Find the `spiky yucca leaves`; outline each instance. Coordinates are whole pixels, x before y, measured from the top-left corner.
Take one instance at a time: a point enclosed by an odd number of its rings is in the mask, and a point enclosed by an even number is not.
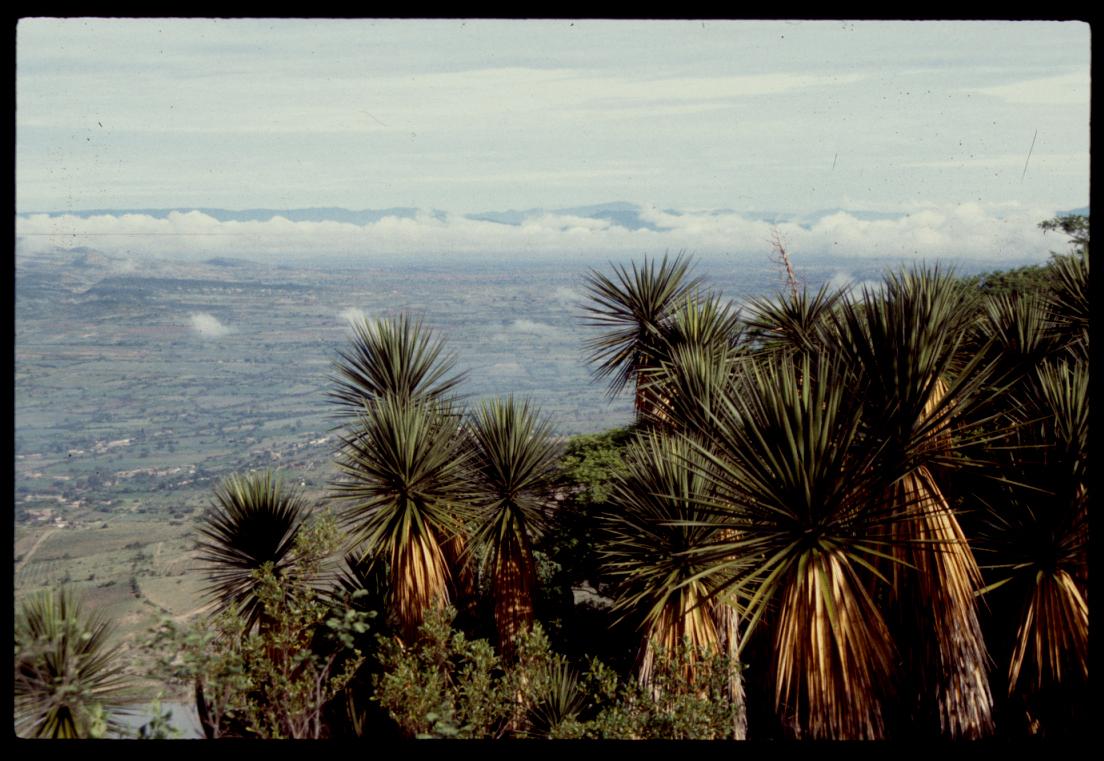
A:
[[[1050,439],[1053,443],[1058,459],[1068,470],[1068,483],[1079,490],[1088,483],[1089,391],[1089,367],[1086,361],[1058,361],[1044,364],[1038,371],[1038,395],[1036,405],[1040,412],[1048,413],[1049,421],[1045,416],[1043,432],[1050,426]]]
[[[631,271],[614,264],[615,281],[594,270],[588,273],[585,284],[593,303],[585,308],[589,316],[586,323],[607,331],[587,341],[586,346],[591,353],[588,361],[597,364],[594,373],[598,379],[610,378],[610,397],[615,396],[631,383],[636,382],[641,371],[656,364],[656,355],[664,326],[684,297],[699,285],[700,279],[686,280],[691,261],[679,254],[673,261],[666,254],[659,264],[645,257],[642,268],[632,262]],[[635,402],[637,411],[647,408],[646,393],[637,383]]]
[[[467,498],[465,471],[467,457],[455,412],[449,406],[431,402],[408,403],[389,395],[365,406],[358,425],[345,435],[337,463],[341,478],[335,485],[335,495],[346,504],[341,516],[364,553],[388,563],[392,610],[403,636],[414,637],[429,607],[449,604],[452,574],[445,550],[446,543],[463,533],[460,517]]]
[[[202,537],[196,545],[208,582],[206,593],[215,601],[217,612],[237,607],[249,629],[262,619],[263,607],[257,596],[256,574],[265,563],[272,563],[277,578],[286,575],[293,565],[295,539],[309,511],[309,506],[296,491],[285,487],[271,471],[257,473],[232,474],[214,488],[214,501],[203,516],[198,530]]]
[[[736,349],[724,352],[695,344],[684,344],[671,349],[663,364],[655,371],[649,374],[649,383],[654,385],[653,397],[657,403],[644,412],[644,419],[657,429],[690,436],[707,436],[713,419],[714,405],[738,371],[740,359]]]
[[[108,620],[96,611],[86,611],[70,588],[38,592],[21,601],[14,620],[15,657],[14,672],[15,732],[22,737],[62,739],[85,738],[93,735],[97,708],[102,711],[106,730],[117,732],[122,728],[117,718],[106,713],[107,702],[119,699],[126,688],[118,646],[110,644],[112,628]]]
[[[721,533],[687,553],[702,569],[698,578],[718,578],[741,599],[751,626],[764,619],[772,624],[771,668],[776,715],[794,737],[844,739],[877,738],[885,735],[884,702],[891,674],[893,647],[881,613],[866,590],[867,576],[879,576],[871,561],[883,554],[885,547],[869,537],[888,534],[885,527],[897,517],[882,493],[874,468],[881,447],[861,435],[862,403],[853,391],[854,381],[838,354],[768,354],[758,361],[749,361],[719,403],[709,444],[692,444],[707,464],[700,472],[716,491],[716,508],[708,521]]]
[[[946,428],[953,414],[961,414],[986,379],[980,356],[964,359],[959,352],[973,319],[973,295],[952,275],[935,268],[887,274],[882,292],[864,289],[862,301],[844,301],[833,320],[837,347],[854,367],[859,385],[855,390],[866,399],[870,434],[883,440],[887,448],[884,460],[892,478],[916,465],[936,462],[947,466],[948,452],[932,444],[932,433]]]
[[[693,683],[695,658],[701,654],[735,652],[736,620],[722,600],[712,596],[719,586],[719,577],[702,576],[703,563],[687,551],[717,541],[718,529],[708,524],[704,504],[708,498],[704,459],[695,452],[687,440],[650,434],[632,442],[626,453],[627,472],[617,480],[610,502],[617,508],[603,517],[605,537],[602,551],[612,575],[618,580],[613,608],[623,616],[637,616],[643,633],[639,659],[639,679],[642,686],[650,687],[656,666],[656,652],[688,652],[686,679]],[[742,680],[735,670],[729,679],[733,699],[742,700]]]
[[[1024,294],[1015,293],[990,296],[985,302],[981,325],[983,335],[992,341],[994,350],[1010,366],[1035,366],[1055,350],[1055,337],[1051,331],[1052,325],[1045,298],[1035,293]]]
[[[831,316],[843,300],[843,290],[837,289],[833,290],[826,284],[811,296],[806,288],[799,293],[780,294],[776,299],[762,298],[753,299],[748,305],[747,332],[750,343],[762,350],[782,349],[787,350],[816,351],[825,345],[826,331],[832,327]]]
[[[657,348],[657,360],[662,363],[670,360],[671,351],[683,346],[699,346],[720,357],[730,356],[743,337],[743,326],[739,313],[730,302],[724,302],[719,295],[711,293],[706,294],[691,292],[686,295],[673,311],[669,319],[662,327],[662,342]]]
[[[324,592],[325,598],[332,604],[344,604],[351,601],[358,610],[382,612],[389,607],[388,597],[389,591],[386,565],[370,555],[353,552],[346,553],[343,557],[343,564],[336,576],[336,584]]]
[[[1090,317],[1089,298],[1089,267],[1088,246],[1087,241],[1079,252],[1064,256],[1057,256],[1053,258],[1050,266],[1055,277],[1049,300],[1057,332],[1075,358],[1088,360],[1089,321]]]
[[[655,363],[641,371],[638,382],[653,404],[638,411],[644,421],[671,431],[689,431],[701,423],[696,419],[699,406],[687,400],[697,399],[701,393],[708,394],[714,382],[721,382],[738,354],[743,335],[743,327],[737,311],[714,294],[704,295],[692,293],[685,298],[662,329],[661,339],[656,347]]]
[[[499,646],[505,657],[512,657],[517,636],[529,627],[533,619],[533,595],[536,584],[536,569],[532,551],[533,542],[544,529],[543,492],[555,472],[560,449],[552,437],[552,424],[527,402],[517,403],[512,397],[484,402],[473,415],[470,435],[474,445],[471,459],[473,500],[471,527],[471,543],[486,550]]]
[[[520,733],[522,737],[534,739],[552,739],[557,730],[569,722],[576,721],[586,706],[586,693],[582,690],[578,674],[562,656],[551,658],[538,675],[539,685],[538,689],[530,688],[535,694],[531,704],[527,707],[525,719],[526,729]]]
[[[334,387],[329,393],[330,400],[337,405],[342,416],[355,418],[362,410],[366,401],[392,396],[405,402],[428,399],[442,399],[448,396],[464,378],[463,374],[449,375],[456,363],[456,355],[444,353],[444,339],[435,338],[431,330],[403,313],[391,319],[361,320],[353,325],[354,334],[351,349],[340,352],[335,364],[337,373],[332,379]]]
[[[1018,695],[1033,713],[1045,712],[1057,723],[1069,720],[1060,714],[1071,706],[1059,707],[1069,692],[1088,684],[1088,434],[1089,416],[1088,369],[1085,363],[1048,362],[1036,371],[1036,381],[1026,403],[1017,411],[1021,422],[1015,429],[1014,447],[1005,449],[1000,471],[1003,483],[985,499],[988,504],[978,544],[986,552],[995,614],[1015,625],[1015,637],[1009,649],[1007,673],[1009,695]],[[1057,729],[1043,721],[1042,731]]]
[[[1041,295],[1013,293],[990,296],[983,303],[980,316],[963,350],[985,354],[988,375],[987,392],[982,397],[985,412],[994,416],[1002,426],[1008,424],[1008,412],[1017,402],[1034,382],[1034,370],[1048,357],[1059,351],[1060,345],[1049,311],[1049,304]]]
[[[863,303],[844,303],[838,319],[843,354],[854,366],[857,382],[854,392],[866,401],[866,435],[884,447],[878,470],[898,511],[909,519],[894,522],[890,532],[897,561],[893,574],[895,635],[908,669],[903,685],[911,681],[916,693],[914,711],[949,737],[977,738],[993,732],[991,691],[988,682],[988,656],[974,597],[982,585],[980,570],[955,514],[932,472],[960,465],[950,431],[952,416],[967,406],[985,379],[980,355],[963,364],[958,355],[972,315],[972,296],[956,279],[935,269],[887,275],[882,293],[865,291]]]

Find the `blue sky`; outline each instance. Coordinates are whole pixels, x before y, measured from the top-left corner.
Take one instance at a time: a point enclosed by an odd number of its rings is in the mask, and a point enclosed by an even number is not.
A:
[[[23,19],[17,27],[17,212],[144,208],[420,207],[460,214],[492,210],[571,207],[620,200],[655,209],[806,212],[836,208],[961,216],[963,209],[990,219],[1027,218],[1088,204],[1090,28],[1081,22],[857,22],[643,21]]]

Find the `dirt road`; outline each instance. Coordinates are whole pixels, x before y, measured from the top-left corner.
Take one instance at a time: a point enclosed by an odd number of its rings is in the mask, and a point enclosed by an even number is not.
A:
[[[14,573],[18,575],[30,560],[36,551],[45,540],[60,529],[55,527],[47,530],[37,539],[30,549],[26,552],[21,560],[16,565]]]

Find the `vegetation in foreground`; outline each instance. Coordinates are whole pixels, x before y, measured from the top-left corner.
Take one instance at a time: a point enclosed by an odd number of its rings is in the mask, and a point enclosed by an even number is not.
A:
[[[405,318],[363,323],[337,361],[332,402],[342,435],[331,501],[314,507],[266,471],[229,476],[217,490],[197,541],[210,579],[211,618],[188,627],[167,622],[152,636],[164,655],[158,675],[190,685],[207,737],[752,738],[821,739],[1063,737],[1084,735],[1088,706],[1088,234],[1084,217],[1043,222],[1070,235],[1074,250],[1037,269],[964,280],[933,267],[887,274],[878,289],[786,293],[736,310],[691,278],[683,256],[588,276],[590,321],[605,331],[590,345],[596,376],[634,391],[637,420],[630,429],[557,443],[539,410],[508,397],[468,411],[456,395],[455,359],[423,325]],[[113,736],[123,732],[107,710],[123,689],[105,625],[65,592],[24,601],[16,617],[16,728],[23,737]],[[163,737],[169,732],[159,709],[140,736]]]

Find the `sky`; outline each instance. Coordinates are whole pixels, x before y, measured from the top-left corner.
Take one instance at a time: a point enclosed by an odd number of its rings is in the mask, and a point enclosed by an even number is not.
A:
[[[740,226],[752,212],[814,213],[838,209],[909,214],[909,229],[837,218],[834,245],[877,233],[887,240],[905,233],[916,239],[901,251],[962,236],[963,219],[973,219],[982,231],[999,225],[1018,246],[1039,246],[1033,224],[1055,212],[1089,205],[1090,27],[1082,22],[1012,22],[329,20],[31,19],[18,22],[16,44],[16,208],[18,213],[109,209],[194,208],[415,207],[451,215],[327,230],[303,223],[252,230],[192,214],[172,221],[111,215],[91,220],[17,219],[17,234],[82,233],[253,235],[273,247],[277,236],[326,236],[355,247],[370,237],[378,250],[528,245],[541,251],[580,245],[615,249],[714,246],[736,234],[760,234]],[[535,218],[528,232],[469,223],[459,215],[513,209],[560,209],[614,201],[633,202],[658,219],[669,209],[684,212],[664,230],[630,230],[552,214]]]

